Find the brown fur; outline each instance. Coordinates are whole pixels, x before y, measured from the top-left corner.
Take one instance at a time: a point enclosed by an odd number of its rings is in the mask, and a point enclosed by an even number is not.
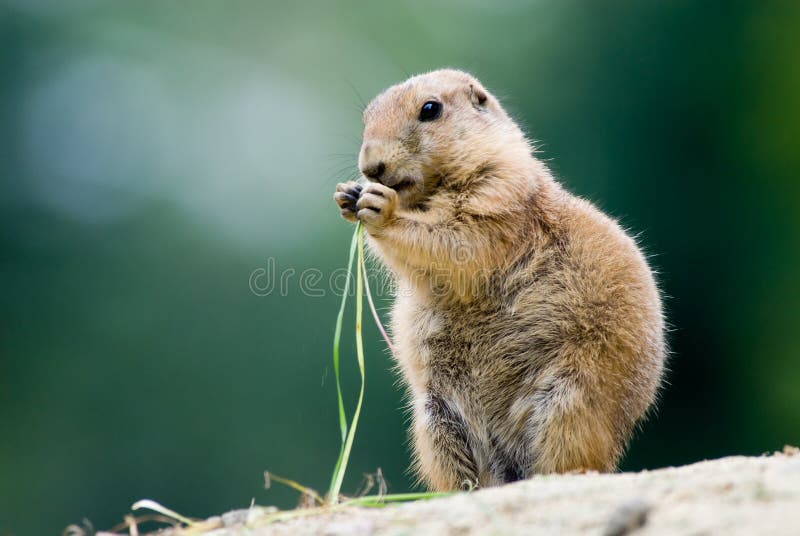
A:
[[[441,70],[414,77],[379,94],[364,112],[364,141],[359,159],[362,171],[383,161],[386,173],[361,188],[353,183],[339,184],[335,197],[346,220],[360,219],[369,235],[369,245],[394,275],[398,289],[391,324],[398,363],[409,391],[413,413],[412,434],[417,474],[434,490],[449,490],[472,484],[490,486],[540,473],[592,470],[613,471],[636,424],[653,402],[660,382],[665,354],[660,298],[651,271],[634,241],[613,221],[588,202],[567,193],[533,155],[529,142],[496,100],[472,76],[456,70]],[[440,118],[425,122],[418,120],[420,107],[432,99],[443,104]]]

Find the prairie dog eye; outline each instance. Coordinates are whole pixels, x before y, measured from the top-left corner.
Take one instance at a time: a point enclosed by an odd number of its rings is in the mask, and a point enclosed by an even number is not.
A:
[[[423,122],[432,121],[438,118],[441,114],[442,108],[442,104],[436,101],[426,101],[423,105],[420,111],[419,116],[419,120]]]

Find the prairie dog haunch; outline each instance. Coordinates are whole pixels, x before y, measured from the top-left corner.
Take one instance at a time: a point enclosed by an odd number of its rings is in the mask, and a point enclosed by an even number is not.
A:
[[[666,352],[660,296],[644,255],[619,225],[588,202],[565,191],[533,153],[530,143],[499,103],[473,76],[457,70],[439,70],[411,78],[380,93],[364,111],[364,131],[358,166],[367,183],[339,183],[334,197],[346,221],[362,221],[370,248],[394,276],[398,291],[392,311],[391,330],[398,364],[407,387],[413,413],[412,439],[416,472],[434,490],[450,490],[469,485],[492,486],[542,473],[615,469],[637,422],[644,418],[659,389]]]

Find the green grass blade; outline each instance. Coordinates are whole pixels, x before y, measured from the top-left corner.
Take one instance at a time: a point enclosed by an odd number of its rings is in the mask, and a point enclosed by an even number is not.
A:
[[[420,492],[418,493],[407,493],[365,496],[349,499],[341,503],[342,506],[382,506],[387,503],[398,502],[404,502],[447,497],[458,494],[460,492]]]
[[[359,221],[352,238],[348,258],[346,282],[336,322],[333,345],[333,356],[334,374],[336,382],[339,420],[342,446],[332,475],[329,496],[335,491],[337,498],[339,488],[341,484],[340,474],[345,452],[345,446],[348,429],[343,400],[340,377],[340,369],[339,365],[340,359],[340,343],[343,318],[349,291],[350,280],[352,273],[352,266],[361,226]],[[338,480],[338,487],[336,484]]]
[[[375,323],[377,327],[392,355],[396,357],[396,352],[391,340],[383,326],[374,303],[371,293],[370,288],[367,271],[366,270],[366,262],[361,262],[361,268],[363,272],[364,280],[364,286],[366,293],[368,303]]]
[[[338,501],[339,494],[351,451],[363,401],[365,388],[365,373],[362,331],[363,301],[363,272],[362,267],[364,263],[363,234],[360,221],[356,228],[354,236],[357,243],[358,254],[356,276],[356,322],[355,327],[357,358],[361,380],[359,396],[349,429],[336,467],[334,472],[332,484],[329,492],[328,501],[330,505],[335,505]],[[338,380],[338,368],[337,370],[337,382]],[[336,345],[338,350],[338,339]]]

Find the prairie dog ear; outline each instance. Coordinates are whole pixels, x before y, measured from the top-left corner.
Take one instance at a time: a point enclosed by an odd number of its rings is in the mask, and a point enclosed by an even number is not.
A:
[[[478,107],[483,107],[486,103],[488,97],[485,91],[479,86],[474,84],[470,84],[469,89],[469,96],[473,106]]]

